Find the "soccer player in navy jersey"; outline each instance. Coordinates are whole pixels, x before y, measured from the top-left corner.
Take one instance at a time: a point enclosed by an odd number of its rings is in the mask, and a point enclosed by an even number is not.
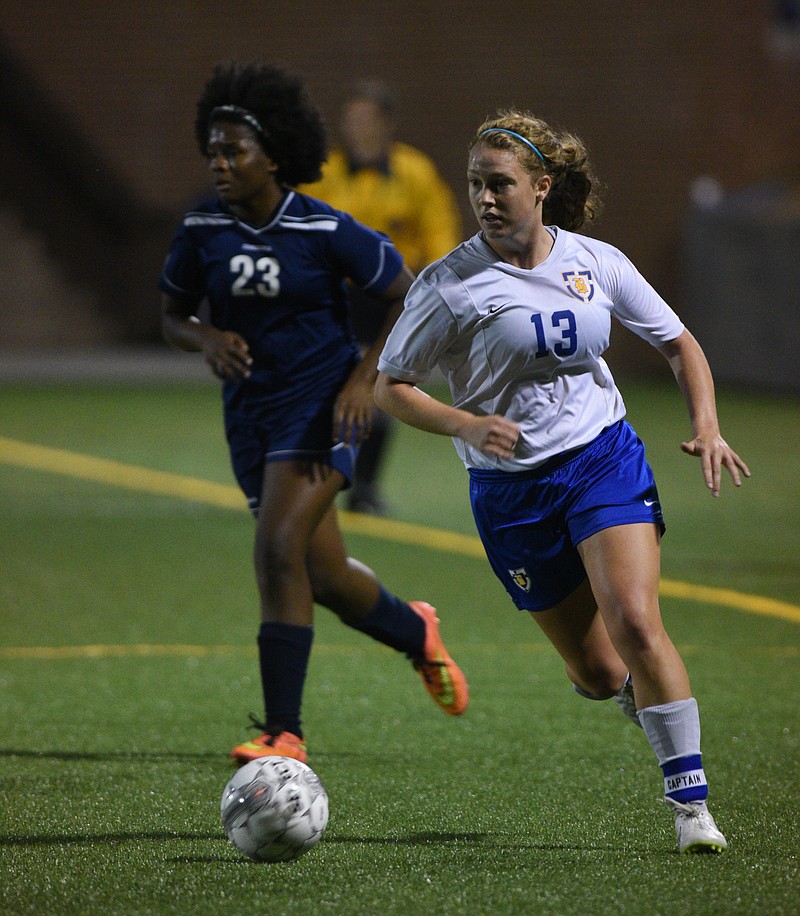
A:
[[[371,570],[347,554],[337,520],[335,497],[351,481],[359,444],[369,433],[378,355],[413,278],[390,239],[328,205],[292,189],[317,178],[327,150],[322,121],[298,76],[270,66],[217,65],[198,101],[195,131],[201,154],[207,159],[217,196],[185,216],[173,241],[161,279],[163,337],[176,348],[203,353],[213,373],[223,381],[224,422],[234,472],[256,518],[254,561],[261,606],[258,646],[266,722],[253,722],[263,734],[234,747],[230,755],[240,763],[271,754],[308,759],[301,723],[301,700],[312,641],[314,603],[330,608],[344,623],[407,655],[437,704],[448,714],[462,714],[469,700],[466,681],[441,642],[435,608],[422,601],[406,602],[386,591]],[[391,311],[375,343],[362,358],[348,322],[345,280],[388,301]],[[198,310],[208,302],[208,321],[199,321]]]
[[[595,215],[598,203],[586,149],[577,137],[551,128],[528,112],[510,111],[483,123],[470,142],[467,176],[470,200],[481,231],[420,273],[380,358],[376,398],[380,407],[413,426],[451,437],[469,472],[473,513],[492,568],[519,609],[528,611],[561,655],[577,693],[592,700],[615,698],[625,713],[643,729],[663,771],[665,801],[673,808],[680,851],[721,852],[728,846],[707,808],[707,782],[700,755],[700,720],[684,663],[663,627],[658,601],[660,542],[664,527],[658,492],[640,440],[625,419],[625,405],[602,354],[608,348],[612,316],[660,350],[669,362],[687,403],[694,435],[680,447],[700,460],[706,486],[718,497],[723,467],[738,487],[750,470],[720,435],[711,374],[701,347],[669,306],[618,249],[574,232]],[[437,365],[450,383],[452,406],[427,396],[417,388]]]

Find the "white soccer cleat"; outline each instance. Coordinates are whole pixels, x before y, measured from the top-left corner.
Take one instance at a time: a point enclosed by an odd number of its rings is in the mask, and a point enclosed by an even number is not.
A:
[[[629,674],[625,682],[613,699],[626,717],[627,717],[639,727],[642,727],[638,717],[634,694],[633,684]]]
[[[682,803],[666,796],[662,801],[675,811],[675,827],[680,853],[720,853],[727,849],[727,841],[717,827],[713,818],[708,809],[705,801]]]

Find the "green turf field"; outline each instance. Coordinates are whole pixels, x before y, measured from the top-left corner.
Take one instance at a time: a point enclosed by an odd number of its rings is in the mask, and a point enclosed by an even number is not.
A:
[[[643,736],[610,704],[587,703],[570,690],[559,661],[531,622],[513,609],[476,548],[463,471],[448,441],[403,429],[389,461],[387,492],[396,512],[391,522],[343,516],[352,553],[375,568],[391,590],[438,606],[445,640],[469,678],[473,702],[463,719],[440,714],[403,658],[319,614],[304,713],[311,761],[328,790],[332,814],[323,842],[296,863],[263,866],[242,858],[223,838],[218,801],[232,770],[225,755],[246,734],[247,712],[261,712],[255,652],[256,600],[249,559],[252,523],[231,483],[214,385],[4,386],[0,395],[0,913],[539,914],[800,914],[798,799],[800,792],[800,562],[798,551],[800,404],[796,399],[721,393],[722,432],[751,465],[753,478],[715,501],[704,490],[698,464],[677,448],[689,430],[675,386],[626,384],[630,418],[646,441],[666,511],[663,613],[688,665],[704,721],[704,754],[715,815],[731,846],[723,857],[679,857],[670,814],[659,803],[662,778]]]

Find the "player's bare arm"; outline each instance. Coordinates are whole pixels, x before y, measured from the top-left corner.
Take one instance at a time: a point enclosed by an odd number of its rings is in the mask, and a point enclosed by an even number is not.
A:
[[[186,305],[163,293],[162,298],[162,334],[169,344],[179,349],[190,352],[203,352],[206,361],[215,375],[223,380],[234,380],[249,377],[252,361],[246,341],[239,335],[230,331],[222,331],[202,322],[188,310]]]
[[[414,279],[410,270],[404,266],[398,275],[381,296],[390,304],[386,319],[382,328],[360,362],[355,368],[340,392],[335,405],[333,441],[350,441],[359,442],[370,435],[375,402],[374,387],[378,373],[377,362],[389,333],[396,322],[402,310],[404,298]]]
[[[506,458],[512,457],[519,434],[519,427],[515,423],[497,415],[480,417],[437,400],[410,383],[395,379],[383,373],[379,373],[375,391],[375,400],[379,407],[405,423],[428,432],[460,438],[489,455]]]
[[[729,473],[735,486],[741,486],[742,478],[751,476],[748,466],[727,443],[720,432],[716,409],[713,379],[707,360],[700,345],[689,331],[685,329],[678,337],[660,347],[660,351],[668,361],[686,401],[694,434],[692,440],[681,442],[681,448],[685,453],[699,458],[706,485],[715,497],[719,497],[723,466]]]

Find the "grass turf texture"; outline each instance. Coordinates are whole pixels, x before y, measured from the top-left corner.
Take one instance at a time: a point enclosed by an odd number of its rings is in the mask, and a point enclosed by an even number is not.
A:
[[[255,646],[256,600],[250,565],[252,525],[247,514],[0,463],[2,569],[0,633],[0,911],[71,913],[555,913],[798,913],[798,707],[800,623],[695,600],[662,599],[666,622],[686,661],[700,702],[713,811],[732,846],[723,857],[678,857],[670,813],[658,804],[662,778],[643,736],[610,704],[586,703],[571,692],[557,657],[528,619],[514,610],[483,559],[348,533],[353,554],[376,568],[387,586],[406,597],[428,599],[440,609],[446,643],[469,677],[473,705],[461,720],[441,715],[404,659],[319,613],[304,712],[312,764],[330,793],[331,819],[323,842],[294,864],[264,865],[245,860],[224,839],[218,816],[219,797],[232,770],[225,754],[243,736],[247,710],[261,712]],[[754,479],[714,500],[704,491],[698,464],[678,451],[689,430],[679,393],[669,384],[624,385],[631,419],[647,444],[667,513],[664,577],[800,604],[796,533],[800,407],[794,399],[722,393],[723,432],[751,465]],[[98,386],[4,387],[1,436],[231,485],[214,386]],[[399,519],[473,535],[464,473],[447,440],[401,429],[387,467],[387,494]]]

